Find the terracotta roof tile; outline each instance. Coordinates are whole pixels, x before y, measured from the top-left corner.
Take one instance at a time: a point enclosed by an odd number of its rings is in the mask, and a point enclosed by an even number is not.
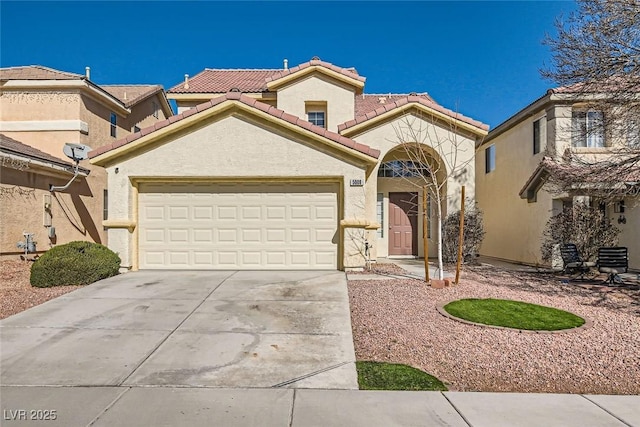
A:
[[[132,106],[154,94],[163,90],[162,86],[158,85],[98,85],[111,95],[119,100],[128,108]]]
[[[74,80],[85,79],[84,75],[66,72],[38,65],[32,65],[30,66],[23,66],[0,68],[0,80]]]
[[[0,134],[0,151],[14,154],[32,159],[53,163],[66,168],[70,170],[74,167],[72,163],[64,161],[56,157],[9,137],[3,134]],[[79,168],[86,173],[89,172],[87,168]]]
[[[183,81],[169,89],[167,93],[227,93],[233,88],[238,88],[241,92],[258,93],[267,91],[266,83],[266,79],[278,73],[283,70],[277,69],[207,69],[188,79],[188,88],[184,88],[185,84]]]
[[[272,106],[257,101],[253,98],[241,94],[237,92],[230,92],[222,96],[218,97],[199,105],[198,107],[187,110],[160,123],[168,122],[163,127],[180,121],[201,111],[204,111],[226,101],[236,101],[286,121],[324,137],[344,146],[348,147],[374,158],[379,158],[380,151],[363,144],[358,144],[354,141],[337,133],[328,130],[314,125],[308,122],[302,123],[299,117],[289,114]],[[152,126],[142,129],[138,132],[129,135],[125,138],[118,141],[110,146],[104,146],[90,152],[90,158],[94,158],[113,149],[130,143],[157,130]]]
[[[183,81],[170,88],[166,93],[217,93],[224,94],[235,88],[244,93],[260,93],[268,91],[267,83],[313,66],[320,66],[331,70],[362,82],[366,79],[358,74],[354,67],[342,68],[321,60],[313,59],[311,61],[286,69],[206,69],[188,79],[188,87],[185,88],[185,82]]]
[[[380,105],[375,106],[371,100],[365,100],[369,97],[380,97],[383,95],[356,95],[356,115],[355,119],[346,122],[338,126],[338,131],[341,132],[354,126],[372,119],[375,117],[410,103],[417,103],[437,111],[448,116],[483,130],[488,130],[489,126],[446,108],[436,103],[432,98],[425,94],[420,95],[394,95],[390,98],[393,102],[388,103],[389,95],[385,101],[384,108],[379,108]],[[358,98],[364,100],[359,103]],[[365,111],[370,108],[374,108],[373,110]]]
[[[366,78],[358,75],[356,70],[353,68],[347,68],[339,67],[328,62],[317,59],[312,59],[311,61],[295,66],[286,70],[281,70],[277,73],[271,76],[267,77],[266,82],[271,82],[305,69],[311,67],[318,66],[329,69],[353,79],[363,82],[367,79]]]
[[[356,117],[365,115],[368,112],[376,110],[380,108],[387,108],[399,99],[408,97],[410,94],[361,94],[355,96],[355,115]],[[426,93],[416,95],[432,101],[434,100]]]

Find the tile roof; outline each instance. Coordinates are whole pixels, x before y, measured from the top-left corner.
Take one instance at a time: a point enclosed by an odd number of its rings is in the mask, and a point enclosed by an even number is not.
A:
[[[356,118],[338,126],[338,131],[341,132],[354,126],[372,119],[385,113],[412,103],[419,104],[444,114],[452,118],[486,131],[489,129],[489,126],[446,108],[427,98],[417,95],[410,95],[391,102],[383,104],[374,110],[368,112],[363,115],[356,116]]]
[[[310,61],[288,69],[206,69],[192,77],[188,78],[188,85],[186,89],[184,81],[170,88],[166,93],[217,93],[224,94],[235,88],[244,93],[259,93],[267,91],[267,83],[313,66],[321,66],[354,79],[364,82],[365,78],[358,75],[356,68],[342,68],[318,59],[314,59]]]
[[[53,163],[70,169],[74,168],[73,164],[62,160],[47,153],[41,151],[35,148],[18,141],[3,134],[0,134],[0,151],[12,153],[32,159]],[[88,169],[80,168],[83,172],[88,172]]]
[[[185,83],[181,82],[168,90],[167,93],[227,93],[233,88],[238,88],[241,92],[250,93],[259,93],[267,91],[266,78],[277,74],[283,70],[277,69],[207,69],[188,79],[188,88],[185,88]]]
[[[112,150],[128,144],[145,136],[182,120],[188,117],[213,107],[226,101],[236,101],[283,120],[328,139],[339,144],[375,158],[379,157],[380,151],[331,131],[321,127],[316,126],[307,121],[250,97],[237,92],[228,92],[226,94],[208,101],[177,115],[172,116],[162,121],[157,122],[153,125],[143,129],[111,144],[105,145],[90,152],[89,157],[93,158]]]
[[[100,85],[100,87],[114,97],[121,101],[127,108],[160,91],[163,89],[161,85]]]
[[[76,80],[85,78],[84,75],[66,72],[38,65],[33,65],[29,66],[21,66],[4,68],[0,68],[0,80]]]
[[[363,76],[359,76],[355,68],[345,68],[336,66],[328,62],[320,60],[321,59],[315,57],[308,62],[295,66],[286,70],[280,70],[280,72],[267,78],[267,82],[275,81],[281,78],[298,72],[310,67],[317,66],[323,67],[351,78],[363,82],[367,79]]]
[[[386,104],[394,102],[409,96],[411,94],[363,94],[355,96],[355,117],[362,116],[369,112],[373,111]],[[435,101],[426,93],[416,94],[417,95],[431,101]]]

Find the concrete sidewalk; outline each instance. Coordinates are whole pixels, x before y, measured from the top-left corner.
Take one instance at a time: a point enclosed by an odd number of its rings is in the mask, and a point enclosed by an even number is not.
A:
[[[239,389],[168,387],[37,387],[7,386],[0,388],[2,416],[0,424],[7,426],[45,425],[50,426],[244,426],[323,426],[424,426],[499,427],[504,426],[535,427],[544,426],[581,427],[640,426],[640,396],[595,396],[591,395],[434,392],[282,389]]]

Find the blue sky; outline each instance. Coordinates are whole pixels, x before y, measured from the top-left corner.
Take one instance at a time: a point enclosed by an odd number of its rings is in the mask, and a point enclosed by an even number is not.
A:
[[[540,78],[539,69],[550,62],[549,50],[540,44],[546,33],[554,34],[554,19],[575,9],[574,1],[426,2],[172,2],[93,2],[17,2],[1,1],[0,6],[0,63],[3,67],[36,64],[83,74],[85,65],[91,67],[91,79],[99,84],[161,84],[167,89],[182,80],[185,73],[193,75],[205,68],[280,68],[285,57],[291,67],[315,56],[339,66],[354,67],[367,78],[365,93],[391,93],[428,92],[442,105],[489,124],[494,127],[543,94],[553,83]]]

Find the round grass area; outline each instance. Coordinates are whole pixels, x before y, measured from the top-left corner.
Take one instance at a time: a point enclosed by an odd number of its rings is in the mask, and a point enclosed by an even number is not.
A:
[[[361,361],[356,363],[359,387],[362,390],[405,390],[447,391],[446,386],[438,379],[420,370],[407,365],[386,363],[382,362]]]
[[[585,324],[584,319],[569,312],[553,308],[519,301],[495,299],[462,299],[450,303],[444,306],[444,310],[452,316],[469,321],[483,324],[524,330],[541,331],[554,331],[575,328]]]

